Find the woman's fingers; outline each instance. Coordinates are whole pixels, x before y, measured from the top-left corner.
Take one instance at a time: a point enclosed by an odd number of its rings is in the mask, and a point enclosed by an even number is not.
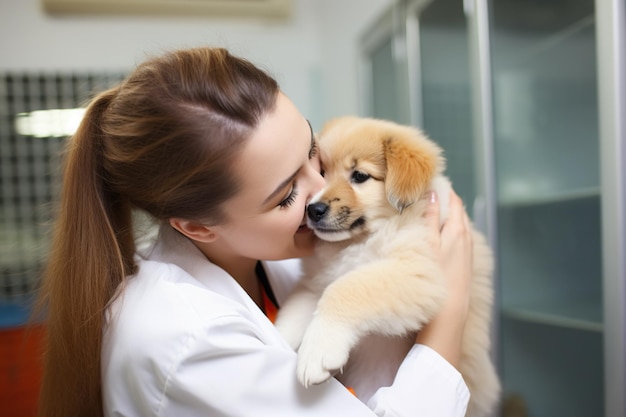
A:
[[[450,188],[448,216],[442,226],[440,220],[440,203],[435,192],[431,191],[424,218],[429,228],[429,242],[436,256],[445,275],[450,293],[456,297],[467,298],[471,281],[473,257],[472,227],[461,198]]]
[[[464,304],[469,302],[469,297],[473,266],[473,251],[472,230],[471,223],[464,208],[461,198],[452,190],[450,192],[450,201],[449,216],[441,231],[441,247],[440,258],[441,266],[448,282],[449,297]]]
[[[416,342],[430,346],[453,365],[458,366],[461,356],[461,349],[464,329],[469,309],[470,288],[472,273],[472,232],[471,225],[461,199],[451,188],[450,192],[448,217],[441,228],[439,218],[439,204],[436,198],[429,203],[424,215],[429,227],[429,239],[446,280],[448,295],[440,311],[418,334]]]
[[[438,197],[435,191],[430,191],[429,200],[424,217],[429,228],[429,243],[438,253],[440,245],[441,224],[440,215],[440,205]]]

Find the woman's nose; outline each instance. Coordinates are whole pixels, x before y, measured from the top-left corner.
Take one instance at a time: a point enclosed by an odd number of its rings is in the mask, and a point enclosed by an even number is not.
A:
[[[316,177],[315,175],[316,181],[316,192],[320,191],[325,185],[325,179],[323,175],[319,172],[316,171]]]
[[[320,168],[318,164],[310,164],[308,167],[307,177],[308,176],[311,188],[311,196],[315,194],[321,190],[325,185],[325,181],[324,177],[320,171]]]
[[[323,176],[318,172],[316,171],[312,180],[311,185],[309,197],[309,200],[323,189],[325,185],[325,180]]]

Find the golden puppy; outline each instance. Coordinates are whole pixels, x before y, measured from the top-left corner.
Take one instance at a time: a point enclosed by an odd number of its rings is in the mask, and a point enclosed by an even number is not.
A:
[[[276,323],[278,329],[298,352],[298,378],[306,386],[323,382],[342,369],[337,378],[356,389],[358,397],[365,400],[382,384],[390,384],[403,357],[414,343],[416,332],[438,312],[446,295],[445,278],[426,239],[427,229],[423,219],[429,189],[437,191],[445,220],[450,184],[442,175],[445,165],[440,148],[416,129],[381,120],[346,117],[330,121],[319,134],[319,147],[326,184],[307,206],[308,225],[320,239],[313,256],[303,262],[305,276],[281,308]],[[482,235],[474,231],[474,265],[470,311],[465,330],[459,369],[470,389],[471,397],[468,415],[481,416],[491,412],[499,396],[499,382],[489,355],[491,314],[493,294],[492,284],[493,256]],[[389,372],[389,365],[378,367],[381,362],[393,363],[393,372]],[[376,379],[376,383],[368,385],[367,380]],[[385,361],[378,360],[384,354]]]

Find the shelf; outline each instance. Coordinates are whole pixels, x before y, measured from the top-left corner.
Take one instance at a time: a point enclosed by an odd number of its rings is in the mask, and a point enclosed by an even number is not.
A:
[[[600,196],[600,187],[588,187],[579,189],[558,192],[548,195],[540,193],[533,194],[527,193],[515,195],[516,196],[511,195],[501,199],[498,203],[498,207],[518,207],[544,205],[564,203],[591,198],[595,198]]]
[[[505,316],[511,319],[532,323],[595,332],[603,332],[601,304],[586,300],[580,300],[568,303],[560,302],[526,303],[523,305],[515,305],[503,306],[502,311]]]
[[[500,341],[502,348],[499,361],[504,395],[514,393],[523,397],[528,406],[528,415],[539,416],[598,417],[608,415],[602,412],[604,375],[603,370],[603,333],[592,331],[582,331],[572,328],[541,325],[524,321],[513,320],[504,316]]]

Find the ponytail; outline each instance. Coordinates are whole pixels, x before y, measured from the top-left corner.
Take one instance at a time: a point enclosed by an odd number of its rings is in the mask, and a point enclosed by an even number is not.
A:
[[[116,94],[117,88],[103,93],[92,102],[76,134],[68,141],[59,214],[53,233],[51,250],[42,285],[39,306],[44,309],[47,318],[43,376],[39,417],[102,416],[100,359],[105,310],[125,276],[133,272],[133,243],[130,205],[110,191],[106,183],[106,175],[102,167],[102,133],[100,129],[103,114]]]
[[[59,212],[40,295],[39,310],[47,316],[47,334],[39,417],[102,416],[101,371],[101,352],[107,308],[119,293],[125,277],[135,272],[134,256],[135,250],[131,220],[131,207],[139,209],[160,222],[173,217],[218,223],[226,218],[222,204],[238,192],[239,182],[232,171],[233,161],[262,118],[274,108],[280,90],[274,79],[247,61],[233,56],[225,49],[196,48],[171,52],[140,64],[120,86],[103,93],[93,100],[76,134],[69,140]]]

